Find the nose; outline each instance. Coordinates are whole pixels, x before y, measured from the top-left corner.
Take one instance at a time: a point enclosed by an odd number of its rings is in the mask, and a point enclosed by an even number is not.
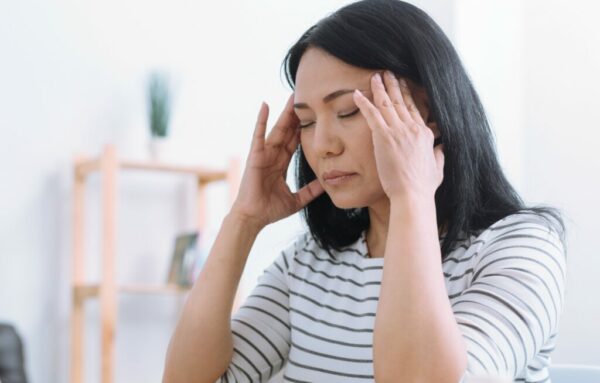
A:
[[[325,158],[338,155],[343,152],[343,143],[340,136],[337,131],[337,128],[334,123],[322,121],[320,121],[315,124],[313,135],[314,134],[312,142],[313,148],[316,154],[321,158]]]

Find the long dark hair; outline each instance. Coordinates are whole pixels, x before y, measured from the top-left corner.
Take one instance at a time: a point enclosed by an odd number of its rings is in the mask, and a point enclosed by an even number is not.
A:
[[[447,225],[441,249],[443,258],[460,242],[469,236],[485,229],[498,220],[523,210],[529,210],[543,216],[558,231],[564,243],[564,225],[558,210],[548,207],[527,207],[505,176],[498,162],[493,136],[481,102],[453,46],[441,29],[425,12],[410,4],[396,0],[363,0],[344,7],[310,27],[289,50],[283,63],[286,78],[291,87],[295,88],[295,79],[300,59],[308,47],[317,47],[353,66],[369,69],[389,69],[398,76],[408,78],[425,88],[429,101],[430,112],[440,131],[445,154],[444,181],[435,193],[438,223]],[[355,242],[370,223],[367,208],[338,209],[327,194],[323,194],[303,209],[303,216],[315,241],[327,251],[338,250]],[[296,181],[299,189],[316,178],[299,144],[296,154]],[[551,223],[549,217],[556,221]]]

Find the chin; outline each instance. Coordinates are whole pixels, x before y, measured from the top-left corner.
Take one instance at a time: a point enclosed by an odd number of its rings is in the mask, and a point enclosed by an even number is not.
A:
[[[329,196],[334,205],[335,206],[340,209],[348,209],[361,208],[367,205],[364,201],[360,200],[354,196],[335,196],[330,193],[328,193]]]
[[[327,192],[328,195],[332,202],[337,208],[344,209],[351,209],[362,208],[372,206],[376,206],[385,201],[390,202],[383,190],[363,190],[363,193],[357,194],[355,189],[351,191],[339,191]]]

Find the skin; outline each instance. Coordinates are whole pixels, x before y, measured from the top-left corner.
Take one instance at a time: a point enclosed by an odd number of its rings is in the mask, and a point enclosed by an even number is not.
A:
[[[372,75],[376,72],[350,66],[317,49],[310,48],[302,57],[296,79],[297,88],[269,134],[265,137],[269,111],[267,104],[261,106],[237,198],[224,220],[205,264],[189,295],[167,350],[163,383],[214,382],[226,371],[234,352],[230,324],[235,295],[250,250],[259,232],[267,225],[297,212],[322,193],[327,192],[338,207],[368,207],[372,225],[366,237],[372,255],[386,257],[374,330],[373,354],[376,382],[458,382],[466,367],[466,349],[448,300],[441,266],[434,194],[443,177],[443,147],[433,148],[434,136],[439,135],[435,123],[430,121],[426,92],[410,83],[400,82],[392,75],[386,75],[384,82]],[[294,194],[284,180],[295,148],[301,143],[308,162],[319,177]],[[333,187],[322,181],[322,173],[334,169],[357,172],[356,176],[342,187]],[[322,101],[323,96],[340,89],[351,90],[327,104]],[[339,114],[353,111],[357,106],[361,112],[343,120]],[[360,88],[365,96],[351,91]],[[387,231],[395,233],[387,239]]]

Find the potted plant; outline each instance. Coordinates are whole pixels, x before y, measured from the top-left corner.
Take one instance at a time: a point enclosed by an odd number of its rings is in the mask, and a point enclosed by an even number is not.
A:
[[[169,130],[169,123],[171,108],[171,95],[167,77],[159,73],[154,73],[150,75],[148,83],[148,102],[149,124],[151,133],[150,146],[150,155],[152,160],[158,160],[164,157],[164,152]]]

